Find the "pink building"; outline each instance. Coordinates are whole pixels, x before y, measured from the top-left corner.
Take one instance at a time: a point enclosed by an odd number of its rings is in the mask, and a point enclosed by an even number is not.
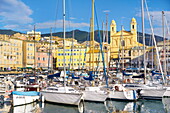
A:
[[[38,49],[37,47],[36,56],[36,67],[38,68],[47,69],[49,68],[47,67],[52,68],[52,61],[53,63],[52,58],[52,54],[49,53],[48,48],[43,47],[39,47]]]

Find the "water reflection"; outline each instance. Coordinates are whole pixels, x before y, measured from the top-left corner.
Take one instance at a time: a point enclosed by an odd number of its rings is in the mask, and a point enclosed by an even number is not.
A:
[[[140,100],[136,102],[127,102],[121,101],[123,102],[117,101],[113,101],[109,100],[104,103],[106,104],[102,103],[84,102],[84,107],[78,106],[80,107],[69,106],[57,104],[49,103],[33,103],[21,106],[13,107],[12,107],[10,103],[8,104],[0,104],[0,113],[118,113],[122,112],[129,113],[170,113],[170,98],[163,98],[163,100],[162,101],[150,100]]]
[[[107,113],[108,111],[106,105],[107,104],[101,103],[88,102],[84,102],[84,113]]]
[[[134,102],[129,102],[121,101],[123,102],[119,101],[107,101],[107,103],[106,104],[109,111],[110,112],[122,112],[122,111],[130,113],[135,112],[137,112],[139,106],[138,103]]]
[[[156,100],[143,100],[138,102],[140,102],[140,109],[141,107],[140,112],[141,113],[166,113],[163,105],[162,101]]]
[[[39,103],[35,102],[30,104],[25,105],[12,107],[12,108],[10,112],[11,113],[41,113],[42,112],[40,107]]]
[[[78,107],[74,106],[65,106],[56,104],[48,103],[44,103],[44,105],[42,109],[43,113],[79,113],[79,111]]]
[[[162,102],[164,106],[164,110],[165,108],[166,113],[170,113],[170,98],[164,98],[163,97]]]
[[[141,101],[133,102],[128,102],[112,101],[107,101],[107,105],[109,112],[121,112],[136,113],[170,113],[165,111],[167,110],[165,109],[164,108],[164,107],[161,101],[153,100],[139,100]],[[170,106],[170,101],[168,101],[169,103],[167,103],[166,108],[168,105]]]

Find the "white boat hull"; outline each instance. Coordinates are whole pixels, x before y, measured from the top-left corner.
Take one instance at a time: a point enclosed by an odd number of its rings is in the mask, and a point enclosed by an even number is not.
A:
[[[163,97],[170,98],[170,87],[168,87],[165,92],[163,96]]]
[[[140,92],[140,94],[141,98],[146,99],[152,99],[161,100],[166,90],[166,88],[161,88],[163,89],[142,89]]]
[[[63,104],[75,105],[78,106],[80,102],[83,98],[83,94],[81,93],[65,93],[55,92],[41,91],[41,92],[44,97],[45,101],[50,102],[58,103]]]
[[[118,100],[123,100],[132,101],[136,101],[138,98],[138,96],[135,90],[120,91],[118,91],[112,90],[114,91],[110,91],[108,97],[108,98]]]
[[[39,96],[29,96],[21,95],[17,95],[13,94],[13,100],[12,98],[13,102],[13,106],[23,105],[26,104],[34,102],[38,100],[39,98]]]
[[[18,88],[27,87],[25,86],[27,85],[18,83],[14,85],[16,86],[14,87]]]
[[[85,91],[83,92],[84,94],[84,100],[87,101],[101,102],[105,102],[106,98],[107,100],[108,95],[106,93],[102,92],[89,91]]]
[[[40,113],[41,112],[40,107],[38,103],[33,103],[24,105],[21,106],[17,106],[13,107],[13,113],[37,113],[35,112]]]

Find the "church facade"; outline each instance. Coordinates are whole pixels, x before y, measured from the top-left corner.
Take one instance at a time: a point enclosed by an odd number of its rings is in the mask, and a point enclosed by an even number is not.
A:
[[[113,19],[110,25],[110,57],[111,61],[110,63],[110,67],[118,67],[115,65],[119,62],[122,68],[124,68],[130,65],[131,60],[136,57],[132,54],[137,53],[131,48],[143,46],[143,44],[139,43],[138,44],[137,33],[137,23],[135,18],[132,18],[131,22],[130,23],[130,31],[125,31],[122,25],[122,30],[117,32],[117,26],[115,21]],[[135,56],[137,57],[139,56],[144,53],[142,52],[144,51],[139,51],[141,52]]]

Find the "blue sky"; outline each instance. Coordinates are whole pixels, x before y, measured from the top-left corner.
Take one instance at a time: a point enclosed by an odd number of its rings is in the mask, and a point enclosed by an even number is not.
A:
[[[53,32],[58,32],[62,31],[62,0],[0,0],[0,29],[10,29],[23,32],[24,33],[33,29],[33,25],[36,25],[36,30],[41,32],[46,33],[50,32],[50,28],[53,27]],[[101,30],[102,26],[102,22],[106,20],[106,14],[108,14],[108,24],[110,25],[111,20],[115,19],[117,26],[117,30],[120,30],[122,25],[124,26],[125,30],[130,31],[130,22],[133,17],[136,18],[137,22],[139,26],[139,31],[141,31],[141,13],[140,15],[141,9],[141,0],[95,0],[96,12],[97,12],[98,22]],[[86,31],[89,31],[89,27],[91,14],[91,0],[66,0],[66,19],[67,31],[74,29],[78,29]],[[170,28],[170,0],[146,0],[150,13],[153,17],[153,25],[155,33],[156,34],[161,36],[162,25],[161,20],[161,11],[165,11],[165,15],[167,22],[167,24]],[[149,33],[150,29],[147,16],[145,16],[145,32]]]

